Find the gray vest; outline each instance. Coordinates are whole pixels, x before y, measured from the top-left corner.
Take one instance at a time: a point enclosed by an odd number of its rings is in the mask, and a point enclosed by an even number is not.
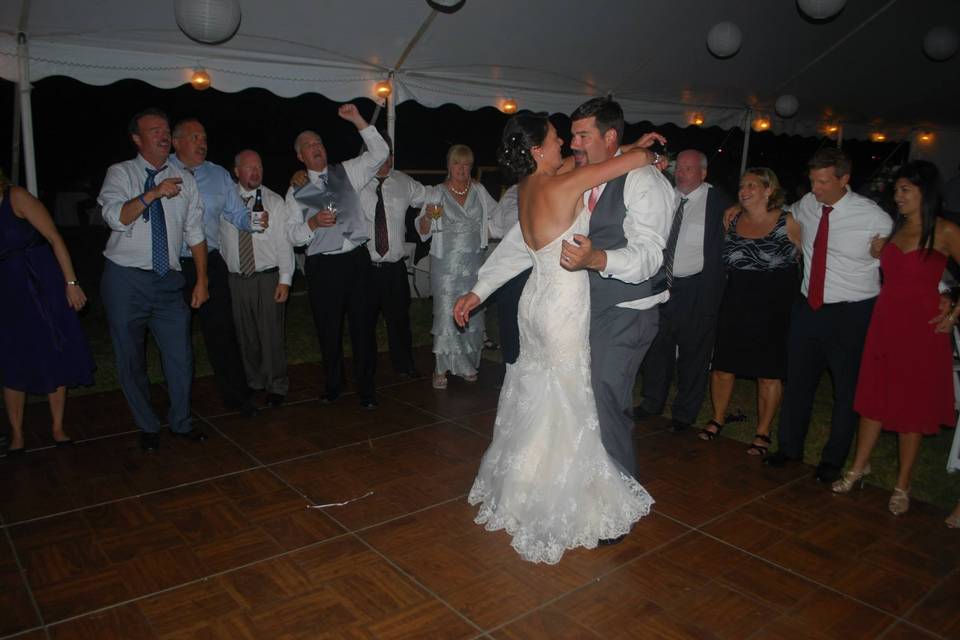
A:
[[[344,168],[339,164],[328,165],[326,193],[330,195],[330,201],[337,209],[337,221],[334,226],[318,229],[308,247],[307,255],[340,250],[343,246],[345,238],[357,244],[362,244],[370,238],[362,213],[359,199],[351,184]],[[304,220],[315,214],[316,210],[303,209]]]
[[[624,247],[627,243],[623,228],[626,211],[624,203],[624,187],[626,179],[626,174],[607,183],[595,208],[590,216],[589,237],[595,249],[612,250]],[[599,311],[625,302],[637,300],[659,294],[667,289],[665,269],[661,267],[652,277],[638,284],[629,284],[614,278],[602,278],[597,271],[589,271],[592,310]]]

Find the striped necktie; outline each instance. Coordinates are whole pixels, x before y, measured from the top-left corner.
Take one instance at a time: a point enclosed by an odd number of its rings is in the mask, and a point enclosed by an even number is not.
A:
[[[670,288],[673,282],[673,268],[675,253],[684,212],[684,208],[689,198],[681,198],[679,205],[675,213],[664,252],[664,266],[665,270],[667,287]]]
[[[256,266],[252,238],[252,233],[244,230],[238,229],[238,245],[239,267],[240,273],[245,277],[251,276],[256,270]],[[243,199],[248,208],[253,196],[248,196]]]

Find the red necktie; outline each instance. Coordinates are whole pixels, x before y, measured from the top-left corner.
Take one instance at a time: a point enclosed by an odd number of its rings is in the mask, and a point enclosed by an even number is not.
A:
[[[591,189],[590,194],[588,198],[588,208],[591,213],[593,212],[597,204],[600,194],[600,186],[596,186]]]
[[[813,310],[818,310],[824,303],[824,294],[829,226],[829,215],[834,207],[823,205],[821,218],[814,241],[813,252],[810,269],[810,274],[807,298],[810,306]]]
[[[384,201],[382,189],[384,181],[387,177],[377,177],[378,183],[376,188],[377,200],[375,212],[375,248],[378,254],[382,257],[388,252],[389,246],[386,217]]]

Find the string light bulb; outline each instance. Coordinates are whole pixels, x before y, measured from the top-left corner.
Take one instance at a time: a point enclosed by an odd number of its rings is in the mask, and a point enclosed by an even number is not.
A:
[[[701,126],[705,123],[705,119],[702,113],[697,112],[692,114],[690,120],[690,124],[697,126]]]
[[[885,142],[888,139],[885,133],[879,131],[875,131],[870,134],[870,141],[877,143]]]
[[[934,136],[932,132],[921,132],[918,136],[918,141],[925,144],[932,142],[934,140]]]
[[[758,117],[753,120],[752,126],[755,131],[760,132],[769,130],[771,126],[770,118]]]
[[[378,82],[374,86],[374,91],[375,95],[379,98],[385,99],[389,97],[392,93],[392,87],[391,83],[387,80],[383,80]]]
[[[515,99],[509,98],[503,101],[501,105],[501,110],[503,113],[510,114],[516,113],[518,109],[518,105]]]
[[[196,68],[194,71],[190,79],[190,83],[194,89],[202,91],[210,87],[211,85],[211,78],[208,72],[202,68]]]

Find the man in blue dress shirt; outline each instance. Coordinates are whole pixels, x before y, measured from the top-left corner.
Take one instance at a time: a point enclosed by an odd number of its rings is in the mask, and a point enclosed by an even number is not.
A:
[[[169,423],[171,433],[193,442],[201,442],[207,438],[200,430],[192,427],[190,409],[192,358],[189,323],[190,312],[182,294],[184,281],[178,256],[181,245],[188,246],[195,266],[196,278],[186,302],[194,309],[200,308],[208,298],[206,268],[207,250],[201,225],[202,203],[194,178],[169,162],[171,135],[167,116],[157,109],[147,109],[131,118],[129,132],[139,154],[134,159],[112,165],[107,171],[98,200],[111,233],[104,251],[105,261],[101,292],[115,354],[119,383],[141,433],[140,442],[143,450],[152,451],[159,447],[160,420],[150,402],[144,343],[148,328],[158,345],[170,398]]]
[[[208,150],[206,133],[202,124],[195,119],[183,119],[174,126],[172,143],[177,155],[170,158],[171,163],[194,176],[203,202],[203,229],[208,251],[209,301],[197,312],[204,341],[222,401],[228,409],[235,409],[249,417],[258,413],[251,402],[251,392],[247,385],[232,315],[232,304],[228,281],[228,270],[219,250],[220,246],[219,224],[222,216],[240,230],[251,231],[250,212],[241,200],[229,172],[222,167],[206,160]],[[180,252],[180,260],[186,280],[184,295],[188,294],[197,275],[189,248],[184,244]]]

